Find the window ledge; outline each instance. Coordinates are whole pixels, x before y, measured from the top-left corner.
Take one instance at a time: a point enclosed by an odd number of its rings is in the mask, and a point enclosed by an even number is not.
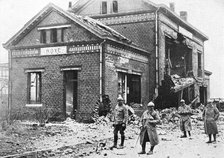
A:
[[[40,104],[27,104],[24,106],[29,107],[42,107],[44,105]]]
[[[71,27],[71,24],[64,24],[66,25],[62,25],[50,26],[43,26],[38,28],[38,30],[45,30],[54,29],[67,28]]]
[[[28,69],[24,70],[25,73],[29,73],[40,72],[44,72],[46,70],[43,68],[39,68],[41,69]]]

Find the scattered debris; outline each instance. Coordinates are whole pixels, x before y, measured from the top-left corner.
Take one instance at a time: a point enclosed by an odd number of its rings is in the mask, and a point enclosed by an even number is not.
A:
[[[95,122],[90,124],[79,123],[72,119],[68,117],[64,122],[47,123],[41,127],[39,123],[26,121],[28,122],[15,121],[10,125],[5,124],[5,130],[1,129],[0,134],[0,157],[3,156],[27,152],[36,151],[41,151],[38,155],[45,157],[59,157],[67,155],[82,157],[85,157],[94,153],[98,154],[102,156],[108,156],[109,148],[111,145],[113,137],[113,131],[111,119],[111,115],[110,113],[105,116],[101,116],[97,118]],[[171,141],[175,138],[171,138],[172,132],[178,131],[179,135],[179,120],[176,108],[165,109],[158,112],[162,121],[162,125],[158,125],[158,134],[163,142]],[[134,112],[129,113],[129,124],[126,131],[126,140],[132,140],[136,142],[136,138],[139,134],[140,130],[139,128],[140,124],[140,117],[136,115],[134,110]],[[203,122],[201,117],[202,112],[199,108],[194,110],[194,115],[191,116],[193,125],[199,130],[203,132],[204,131]],[[223,123],[224,119],[224,114],[220,112],[219,124]],[[118,155],[126,155],[120,150],[113,150]]]

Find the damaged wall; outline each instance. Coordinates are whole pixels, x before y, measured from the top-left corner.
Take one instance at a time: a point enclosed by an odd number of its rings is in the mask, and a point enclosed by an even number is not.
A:
[[[166,72],[166,64],[167,52],[166,48],[169,44],[170,53],[169,55],[171,63],[172,69],[171,67],[170,75],[174,75],[175,74],[183,78],[188,76],[196,79],[196,81],[199,75],[198,72],[198,53],[201,53],[201,65],[202,73],[203,75],[204,67],[204,59],[203,44],[202,40],[199,39],[192,35],[192,39],[189,38],[184,36],[178,32],[178,27],[180,27],[168,18],[163,14],[160,14],[160,21],[159,26],[160,24],[159,43],[159,66],[160,82],[164,79],[164,75]],[[197,82],[194,84],[196,85],[188,89],[189,93],[185,91],[184,96],[185,94],[189,95],[193,94],[195,96],[185,96],[185,98],[195,99],[193,98],[196,96],[200,96],[199,88],[200,88],[198,83]],[[161,99],[164,100],[162,104],[165,104],[166,101],[163,99],[167,98],[171,99],[171,96],[166,96],[170,93],[168,91],[167,93],[165,98],[165,93]],[[179,35],[183,36],[184,38],[180,41],[175,41],[179,39]],[[160,91],[164,91],[166,88],[162,86],[163,87]],[[166,42],[169,38],[169,42],[167,44]]]
[[[109,96],[111,100],[113,108],[117,103],[118,89],[118,73],[120,72],[129,75],[136,75],[140,77],[141,79],[141,103],[145,105],[149,102],[149,97],[148,99],[149,93],[149,65],[148,67],[149,61],[149,56],[137,54],[138,52],[124,50],[124,49],[114,46],[108,44],[107,46],[106,44],[105,63],[105,81],[104,79],[105,85],[105,94]]]
[[[155,14],[146,12],[147,13],[140,13],[136,12],[136,13],[125,14],[123,15],[119,15],[118,19],[117,15],[111,16],[106,16],[108,15],[98,17],[94,17],[92,18],[96,18],[102,22],[115,30],[131,40],[132,40],[133,43],[138,45],[142,48],[146,50],[150,53],[149,70],[149,88],[148,86],[149,92],[149,100],[153,99],[154,92],[155,86],[155,72],[156,74],[155,67],[155,18]]]

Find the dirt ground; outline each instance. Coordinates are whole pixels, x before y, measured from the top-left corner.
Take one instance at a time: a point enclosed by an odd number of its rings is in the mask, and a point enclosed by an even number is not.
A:
[[[64,122],[58,123],[49,123],[44,127],[37,126],[32,122],[24,122],[16,121],[11,125],[4,128],[6,129],[0,129],[0,157],[6,157],[10,155],[27,153],[36,153],[36,157],[44,157],[55,158],[59,157],[64,158],[80,157],[99,158],[103,157],[114,158],[124,157],[131,158],[141,157],[172,158],[223,158],[224,152],[224,123],[223,119],[218,120],[218,124],[219,132],[216,143],[208,144],[205,142],[209,139],[204,133],[203,122],[198,120],[193,120],[193,127],[192,136],[187,138],[180,138],[181,133],[179,129],[178,123],[165,123],[157,127],[160,143],[155,147],[153,155],[138,155],[138,153],[141,149],[138,139],[139,129],[137,125],[130,124],[125,131],[126,132],[125,149],[117,149],[109,150],[109,148],[112,144],[113,140],[113,129],[110,122],[102,122],[98,124],[88,124],[78,123],[73,120],[69,119]],[[147,152],[149,149],[151,144],[147,144]],[[221,113],[221,118],[224,116],[224,113]]]
[[[105,157],[110,158],[121,158],[119,157],[136,158],[138,157],[143,158],[149,157],[162,158],[223,158],[224,152],[224,136],[223,132],[224,128],[224,124],[219,124],[219,133],[218,138],[216,143],[207,144],[208,138],[204,133],[203,129],[203,125],[198,126],[194,125],[194,129],[192,132],[192,137],[184,138],[180,138],[181,133],[177,127],[171,131],[164,131],[164,127],[159,128],[158,131],[160,139],[159,145],[155,147],[153,155],[140,155],[137,153],[141,151],[141,149],[139,142],[136,146],[137,135],[132,139],[126,140],[125,147],[124,149],[105,150],[98,154],[93,154],[86,157],[93,158],[101,158]],[[150,147],[150,144],[147,144],[146,150],[149,151]]]

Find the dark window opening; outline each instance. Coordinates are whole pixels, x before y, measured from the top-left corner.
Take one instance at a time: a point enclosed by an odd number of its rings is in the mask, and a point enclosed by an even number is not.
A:
[[[171,57],[170,59],[170,54],[172,50],[171,51],[172,46],[171,48],[172,45],[168,42],[166,40],[165,47],[165,74],[166,74],[170,75],[172,66]]]
[[[129,104],[134,103],[141,103],[141,76],[137,75],[128,74],[120,72],[118,74],[118,94],[121,94],[124,99],[125,99],[125,103]]]
[[[107,14],[107,3],[108,2],[104,1],[102,3],[102,14]]]
[[[207,102],[207,87],[201,87],[201,85],[199,90],[200,96],[200,103],[204,104],[204,106]]]
[[[39,72],[31,72],[33,73],[28,73],[28,102],[29,104],[36,103],[41,103],[41,73]]]
[[[201,57],[201,53],[198,53],[198,69],[202,69]]]
[[[64,42],[64,36],[65,28],[62,28],[61,31],[61,42]]]
[[[201,57],[201,53],[198,52],[198,76],[201,77],[202,75],[202,62],[201,59],[202,61]]]
[[[141,77],[138,75],[130,75],[129,73],[127,80],[128,92],[127,98],[127,102],[128,104],[133,103],[141,103]]]
[[[114,13],[118,13],[118,2],[117,1],[113,1],[113,11]]]
[[[167,37],[165,39],[165,73],[169,75],[177,74],[178,75],[182,77],[185,77],[191,73],[193,68],[192,61],[192,49],[189,48],[185,45],[181,43],[176,43],[174,39]]]
[[[51,32],[51,43],[53,43],[57,42],[57,29],[52,29]]]
[[[46,43],[46,30],[41,30],[40,35],[40,43]]]
[[[186,69],[185,73],[188,74],[191,72],[192,72],[193,67],[192,64],[192,51],[190,49],[186,49],[184,53],[186,54],[184,54],[185,64]]]

